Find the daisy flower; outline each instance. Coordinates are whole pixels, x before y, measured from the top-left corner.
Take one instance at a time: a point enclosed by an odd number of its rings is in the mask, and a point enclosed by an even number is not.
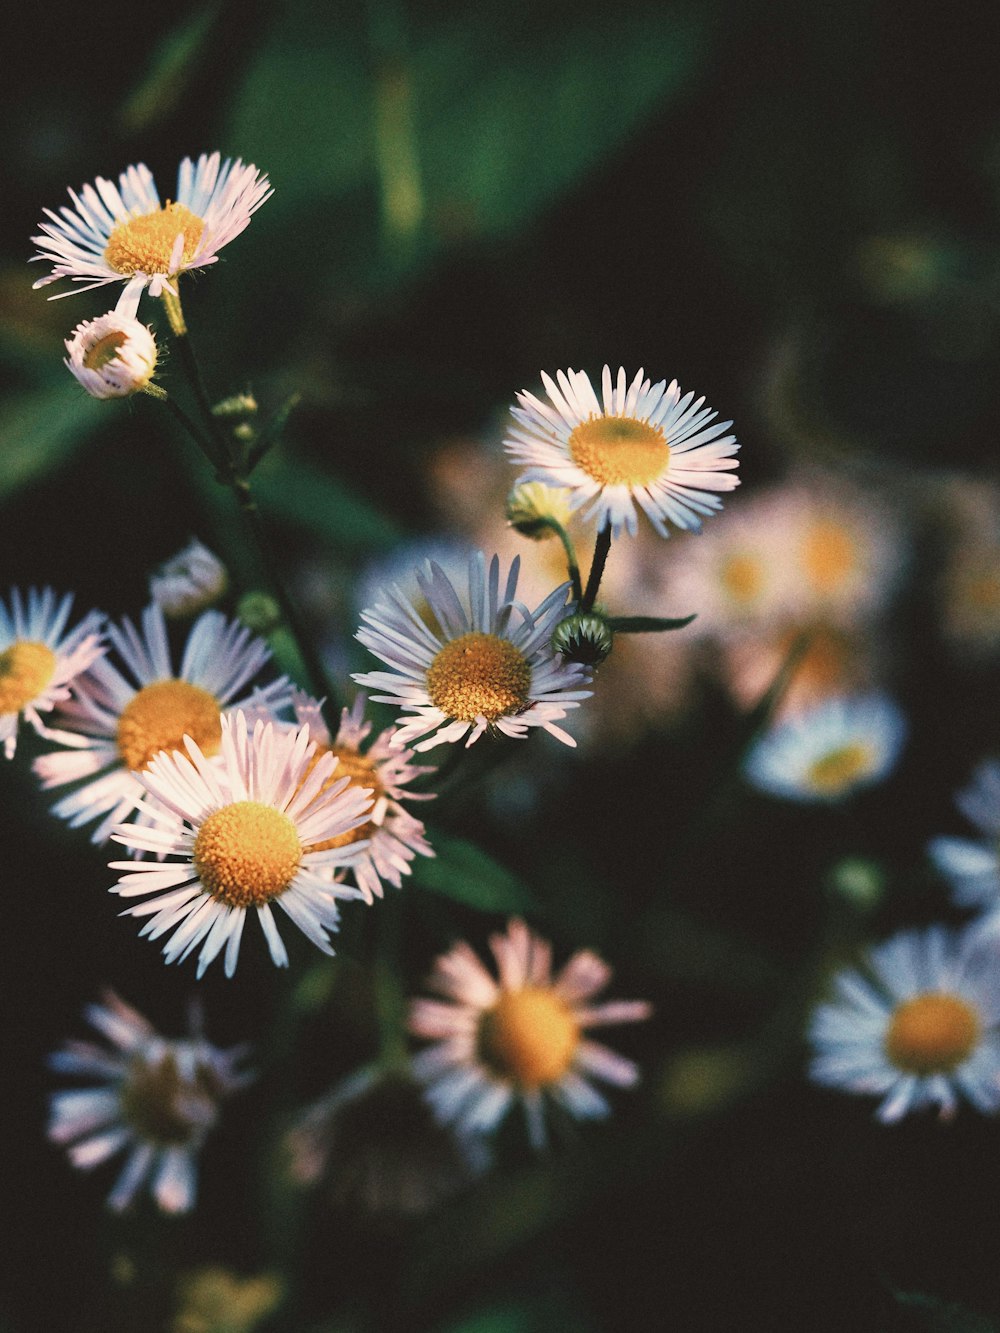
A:
[[[254,165],[213,154],[201,154],[195,164],[186,156],[180,165],[175,198],[162,205],[151,171],[140,162],[120,174],[118,186],[103,177],[83,186],[79,195],[69,189],[73,208],[63,206],[58,214],[45,208],[39,235],[32,238],[39,252],[31,258],[52,264],[52,272],[33,283],[38,288],[67,277],[77,285],[76,292],[120,281],[126,285],[118,309],[133,317],[142,291],[147,287],[154,298],[166,291],[177,294],[173,279],[183,272],[215,264],[219,251],[247,227],[253,214],[272,194],[268,179]]]
[[[928,851],[937,868],[951,883],[955,900],[962,906],[987,909],[1000,924],[1000,762],[990,761],[981,765],[975,773],[971,785],[955,798],[961,813],[981,832],[982,840],[943,836],[932,840]]]
[[[517,482],[539,481],[568,490],[570,507],[588,506],[584,517],[596,518],[599,528],[609,524],[614,537],[624,528],[633,536],[637,532],[637,507],[643,510],[658,533],[668,536],[667,521],[682,529],[700,528],[701,517],[722,508],[718,493],[732,491],[740,482],[733,472],[739,447],[734,436],[725,434],[732,422],[713,422],[717,415],[691,393],[682,396],[676,381],[651,384],[640,369],[629,384],[624,368],[619,368],[616,381],[605,365],[600,402],[586,372],[557,371],[556,382],[542,372],[548,403],[525,390],[517,394],[518,404],[510,410],[518,425],[511,428],[504,445],[513,461],[528,465]]]
[[[369,819],[372,790],[352,785],[349,776],[330,782],[338,758],[330,751],[316,759],[308,726],[286,730],[258,719],[249,733],[246,715],[238,711],[234,718],[222,717],[220,762],[209,760],[190,737],[185,738],[186,753],[161,753],[138,778],[156,802],[146,808],[150,826],[118,825],[113,839],[136,851],[156,853],[160,860],[111,862],[111,868],[125,872],[111,891],[125,898],[156,894],[151,900],[127,909],[122,915],[149,918],[139,934],[154,939],[173,931],[163,951],[167,962],[182,961],[200,945],[197,974],[199,979],[225,945],[225,973],[233,976],[247,912],[255,908],[275,966],[288,966],[288,956],[274,920],[272,904],[278,905],[320,950],[333,954],[326,934],[338,928],[338,898],[363,898],[360,890],[332,881],[323,872],[349,863],[368,846],[363,842],[339,846],[343,836]]]
[[[865,972],[843,971],[834,980],[834,998],[818,1007],[811,1021],[810,1038],[814,1053],[809,1074],[817,1083],[882,1098],[876,1114],[886,1124],[924,1106],[937,1105],[943,1118],[953,1115],[962,1096],[984,1114],[1000,1108],[1000,986],[995,948],[983,947],[983,936],[967,932],[955,935],[937,926],[927,930],[900,933],[871,951]]]
[[[642,1020],[652,1013],[649,1003],[628,1000],[592,1005],[591,998],[608,984],[612,972],[600,958],[587,950],[576,953],[553,979],[550,945],[517,919],[509,921],[506,934],[496,934],[489,940],[499,974],[496,980],[465,942],[438,958],[427,985],[445,999],[414,999],[407,1023],[411,1032],[435,1043],[414,1057],[414,1073],[426,1084],[428,1100],[443,1123],[454,1123],[459,1132],[484,1133],[493,1130],[516,1100],[524,1105],[531,1141],[541,1147],[545,1139],[543,1104],[546,1094],[579,1118],[604,1117],[610,1106],[590,1081],[595,1078],[623,1088],[638,1081],[637,1065],[582,1035],[590,1027]]]
[[[228,587],[228,574],[223,562],[198,540],[193,538],[188,545],[162,565],[149,579],[150,600],[159,605],[168,618],[181,618],[194,615],[208,608],[222,598]]]
[[[146,1019],[111,992],[106,992],[103,1004],[92,1004],[84,1011],[91,1025],[101,1033],[108,1045],[74,1040],[49,1058],[50,1067],[60,1073],[85,1078],[95,1086],[58,1092],[52,1095],[48,1136],[56,1144],[67,1145],[72,1165],[87,1171],[122,1151],[128,1152],[125,1164],[107,1202],[115,1212],[127,1208],[146,1185],[160,1209],[171,1214],[189,1211],[195,1203],[198,1152],[217,1119],[221,1100],[248,1081],[247,1075],[236,1072],[246,1048],[218,1049],[203,1039],[196,1016],[191,1037],[174,1041],[158,1035]]]
[[[555,657],[549,645],[550,634],[565,612],[567,584],[559,585],[533,612],[515,599],[520,560],[514,559],[501,597],[498,557],[494,556],[487,571],[482,551],[469,557],[467,610],[441,566],[430,560],[416,575],[424,603],[435,620],[432,627],[397,584],[361,618],[368,623],[355,636],[393,670],[356,674],[352,678],[366,688],[389,691],[371,697],[417,715],[399,726],[391,743],[399,749],[417,738],[434,733],[413,747],[417,752],[464,738],[468,747],[487,730],[522,739],[532,727],[541,727],[571,747],[576,741],[555,724],[591,692],[577,688],[590,680],[585,669]]]
[[[0,738],[5,756],[10,759],[15,753],[19,719],[23,716],[41,736],[49,734],[40,716],[70,698],[70,684],[104,652],[100,633],[105,618],[97,612],[88,613],[73,631],[65,632],[73,598],[71,593],[58,600],[51,588],[29,590],[26,602],[17,588],[11,590],[9,609],[0,598]]]
[[[906,726],[898,707],[884,695],[872,694],[850,698],[831,698],[783,721],[753,744],[744,764],[745,777],[753,786],[776,797],[803,802],[836,802],[885,778],[895,765],[905,737]]]
[[[222,719],[225,714],[250,702],[267,709],[283,708],[290,700],[291,684],[283,677],[251,692],[245,687],[270,660],[270,649],[244,626],[215,611],[205,611],[191,626],[179,667],[175,669],[162,608],[154,604],[143,610],[141,633],[127,617],[120,628],[110,625],[106,633],[124,665],[125,675],[107,660],[97,661],[77,684],[75,698],[61,710],[60,729],[49,733],[67,749],[39,757],[33,766],[45,790],[84,780],[83,785],[53,806],[54,812],[75,827],[100,819],[91,841],[104,842],[112,827],[136,811],[144,792],[138,777],[159,751],[180,751],[185,736],[195,741],[206,756],[219,752]]]
[[[140,321],[114,310],[94,320],[81,322],[65,344],[68,355],[63,362],[89,395],[98,399],[125,397],[146,389],[155,371],[157,360],[157,346],[152,331]]]
[[[323,720],[320,703],[297,691],[292,701],[298,723],[307,726],[316,746],[313,763],[328,752],[339,761],[327,785],[347,775],[351,786],[371,792],[375,801],[365,823],[313,848],[318,851],[333,847],[349,847],[362,841],[368,844],[350,865],[349,872],[368,905],[383,895],[383,880],[399,889],[403,875],[411,874],[411,864],[417,854],[435,856],[424,835],[424,824],[401,806],[402,799],[430,800],[434,793],[407,793],[404,788],[416,778],[434,771],[433,766],[419,766],[412,764],[413,752],[392,747],[393,728],[385,729],[366,749],[362,748],[373,727],[364,720],[365,697],[359,694],[351,708],[343,708],[337,733],[332,738]]]

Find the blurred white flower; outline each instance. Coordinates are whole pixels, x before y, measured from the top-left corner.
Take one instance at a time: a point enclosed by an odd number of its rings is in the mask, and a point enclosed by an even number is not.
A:
[[[224,563],[197,539],[192,539],[189,544],[158,568],[149,578],[150,597],[168,617],[177,618],[192,616],[208,608],[222,598],[228,588],[228,576]]]

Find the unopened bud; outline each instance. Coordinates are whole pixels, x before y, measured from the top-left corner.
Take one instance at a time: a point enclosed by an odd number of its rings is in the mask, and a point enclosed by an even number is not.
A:
[[[553,522],[565,527],[572,513],[567,498],[569,493],[565,489],[550,487],[540,482],[529,482],[515,486],[507,497],[506,514],[509,525],[523,535],[536,540],[542,540],[556,535],[549,523]]]
[[[551,636],[551,647],[569,661],[596,667],[607,658],[613,647],[613,633],[605,618],[599,613],[593,611],[569,615],[557,624]]]
[[[195,538],[187,546],[162,565],[149,579],[150,595],[168,617],[179,618],[195,615],[220,600],[228,588],[228,575],[225,567],[218,557]]]
[[[258,410],[258,403],[251,393],[233,395],[222,400],[213,406],[212,411],[214,416],[222,418],[253,416]]]
[[[157,356],[156,341],[150,329],[128,315],[112,311],[94,320],[80,323],[65,344],[68,355],[64,363],[88,393],[95,398],[104,399],[124,397],[146,389],[155,371]]]
[[[870,912],[879,905],[884,893],[884,873],[877,863],[862,857],[848,857],[839,861],[831,870],[828,879],[829,889],[861,912]]]
[[[281,625],[283,618],[280,606],[271,595],[261,591],[251,591],[242,596],[237,607],[237,614],[246,626],[258,634],[268,634]]]

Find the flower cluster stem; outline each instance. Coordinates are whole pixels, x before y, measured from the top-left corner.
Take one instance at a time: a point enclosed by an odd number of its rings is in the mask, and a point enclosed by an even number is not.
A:
[[[589,612],[593,607],[599,590],[612,540],[612,532],[610,520],[598,531],[593,558],[586,586],[579,608],[582,613]]]

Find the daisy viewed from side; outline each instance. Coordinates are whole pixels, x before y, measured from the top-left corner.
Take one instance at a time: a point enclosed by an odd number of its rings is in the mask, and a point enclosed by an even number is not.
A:
[[[147,287],[154,298],[166,291],[176,294],[174,281],[180,273],[216,263],[219,251],[247,227],[253,214],[272,193],[267,177],[254,166],[213,153],[200,155],[196,163],[186,156],[180,164],[175,199],[162,204],[152,173],[142,162],[121,172],[118,184],[100,177],[79,192],[68,190],[73,207],[62,207],[58,214],[46,208],[39,235],[31,238],[39,249],[33,259],[52,264],[52,272],[34,282],[36,289],[66,277],[78,285],[72,290],[79,291],[117,282],[126,284],[118,309],[134,316],[142,290]],[[73,294],[65,290],[56,297]]]
[[[15,754],[19,721],[22,717],[41,735],[49,734],[41,716],[70,698],[70,686],[104,651],[101,632],[105,617],[96,612],[88,613],[72,631],[65,631],[73,600],[71,593],[58,600],[52,589],[29,589],[26,600],[17,588],[10,590],[9,608],[0,598],[0,739],[5,757],[10,758]]]
[[[251,691],[246,687],[270,660],[269,647],[237,621],[228,621],[219,611],[205,611],[191,626],[178,669],[174,667],[163,610],[153,603],[143,611],[141,631],[127,618],[106,632],[124,667],[125,674],[104,658],[77,681],[76,697],[60,711],[59,728],[49,735],[67,748],[37,758],[34,768],[45,790],[84,780],[81,785],[52,808],[74,827],[100,820],[91,841],[104,842],[113,826],[130,816],[144,795],[139,776],[160,751],[180,751],[185,735],[196,742],[205,756],[219,752],[222,716],[246,703],[272,711],[290,703],[291,685],[284,677]]]
[[[992,924],[1000,925],[1000,762],[993,760],[984,763],[975,771],[971,785],[955,798],[961,813],[979,830],[981,840],[946,836],[934,838],[929,847],[930,856],[937,868],[951,883],[955,901],[963,906],[983,909],[989,913]]]
[[[182,618],[192,616],[207,609],[223,597],[229,585],[228,573],[222,561],[196,538],[192,538],[188,545],[165,562],[149,578],[150,600],[161,607],[168,618]]]
[[[638,1079],[637,1065],[582,1035],[591,1027],[642,1020],[651,1014],[651,1005],[640,1001],[590,1002],[610,982],[611,969],[591,951],[576,952],[554,978],[551,971],[551,947],[518,919],[510,920],[506,934],[495,934],[490,941],[499,976],[495,979],[468,945],[462,942],[437,959],[427,986],[444,998],[413,1000],[407,1025],[412,1033],[435,1043],[414,1056],[413,1071],[426,1085],[428,1099],[442,1122],[453,1124],[460,1133],[484,1134],[494,1129],[516,1100],[524,1106],[532,1143],[541,1147],[545,1139],[543,1104],[547,1095],[579,1118],[600,1118],[609,1112],[608,1102],[590,1081],[595,1078],[620,1087],[632,1086]]]
[[[889,698],[879,693],[848,698],[833,697],[784,720],[754,743],[744,763],[746,780],[762,791],[781,798],[803,802],[836,802],[884,779],[894,767],[906,736],[906,726],[901,712]]]
[[[393,704],[416,716],[400,725],[390,743],[398,749],[423,736],[428,736],[413,747],[417,752],[464,738],[467,747],[488,731],[523,739],[532,727],[541,727],[568,745],[575,745],[573,738],[555,724],[590,694],[586,669],[561,661],[548,646],[552,631],[565,612],[567,583],[555,588],[533,612],[515,599],[520,560],[514,558],[501,596],[498,557],[494,556],[487,572],[484,553],[476,551],[468,561],[468,599],[464,605],[441,566],[431,561],[416,575],[424,605],[435,622],[433,627],[396,584],[373,609],[362,612],[363,626],[355,637],[393,670],[356,674],[352,678],[367,689],[386,691],[372,696],[375,701]]]
[[[221,1101],[249,1080],[237,1070],[246,1048],[218,1049],[203,1039],[196,1019],[191,1037],[174,1041],[160,1036],[144,1017],[109,991],[101,1004],[88,1005],[85,1016],[109,1044],[73,1041],[48,1059],[51,1069],[86,1080],[95,1086],[56,1092],[51,1099],[48,1138],[66,1147],[73,1165],[85,1171],[124,1151],[128,1157],[108,1200],[109,1207],[119,1212],[130,1206],[145,1185],[161,1210],[181,1214],[193,1208],[196,1192],[198,1151],[216,1122]]]
[[[810,1038],[814,1054],[809,1073],[814,1081],[847,1091],[881,1097],[876,1115],[889,1124],[924,1106],[938,1106],[942,1118],[953,1115],[962,1096],[983,1114],[1000,1110],[1000,986],[997,951],[979,934],[968,931],[955,935],[940,927],[900,933],[871,951],[864,973],[851,970],[837,974],[832,999],[818,1007],[810,1024]]]
[[[667,522],[681,529],[700,528],[701,517],[722,508],[718,492],[730,492],[740,483],[734,472],[739,445],[733,435],[725,434],[732,422],[714,422],[716,414],[691,393],[682,396],[676,381],[652,384],[639,370],[630,383],[622,367],[614,379],[609,366],[604,366],[600,401],[586,372],[558,371],[555,380],[542,372],[548,402],[524,390],[517,394],[518,405],[510,409],[517,424],[510,429],[504,445],[513,462],[527,465],[517,482],[541,481],[567,490],[570,507],[587,506],[585,514],[617,536],[622,529],[635,536],[640,508],[660,535],[668,536]]]
[[[359,694],[350,709],[344,707],[336,735],[332,737],[323,720],[320,703],[297,691],[293,703],[298,724],[307,725],[316,745],[313,764],[327,753],[332,753],[338,761],[328,784],[347,776],[352,787],[372,791],[374,802],[366,822],[316,847],[316,851],[366,842],[366,848],[351,862],[348,872],[368,904],[383,896],[383,880],[398,889],[416,855],[435,856],[424,835],[424,825],[401,805],[403,799],[430,800],[434,793],[409,793],[404,788],[417,777],[434,771],[433,767],[412,764],[413,752],[392,747],[393,728],[384,731],[364,749],[373,724],[364,720],[365,698]]]
[[[155,853],[161,860],[111,862],[111,869],[125,872],[111,891],[127,898],[156,894],[150,900],[127,909],[124,915],[149,918],[139,933],[153,940],[173,931],[163,951],[167,963],[181,961],[199,947],[198,978],[225,946],[225,973],[231,977],[235,971],[246,915],[255,909],[276,967],[288,966],[288,956],[276,925],[271,905],[278,906],[320,950],[333,954],[327,935],[339,927],[338,899],[364,897],[360,890],[331,880],[325,871],[348,864],[367,849],[367,842],[339,844],[343,836],[370,819],[372,790],[352,785],[349,776],[331,781],[338,759],[331,751],[316,758],[308,726],[286,730],[258,718],[250,732],[244,712],[222,718],[219,763],[207,758],[193,739],[185,738],[186,753],[161,753],[138,778],[154,802],[144,808],[150,825],[118,825],[113,838],[134,851]]]

